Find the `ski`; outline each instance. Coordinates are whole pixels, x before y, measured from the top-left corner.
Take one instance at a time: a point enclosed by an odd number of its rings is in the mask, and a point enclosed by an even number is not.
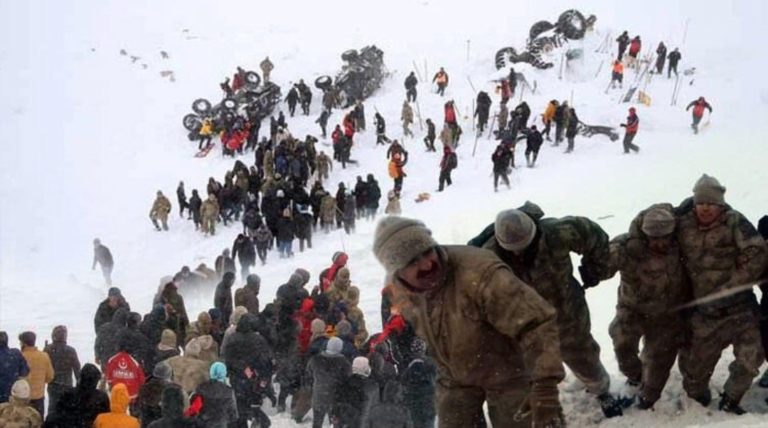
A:
[[[204,148],[196,153],[194,156],[195,157],[199,158],[206,157],[210,152],[213,148],[215,144],[211,143]]]

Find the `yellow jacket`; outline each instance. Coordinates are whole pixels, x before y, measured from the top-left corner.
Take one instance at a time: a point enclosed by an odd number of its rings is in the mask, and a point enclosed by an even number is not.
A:
[[[29,367],[29,374],[27,378],[30,385],[30,399],[33,400],[43,398],[45,394],[45,385],[53,380],[54,376],[54,370],[48,354],[39,350],[35,347],[29,347],[25,346],[21,351]]]
[[[554,118],[556,112],[556,108],[555,104],[551,103],[548,103],[544,113],[543,113],[542,117],[544,122],[546,123],[550,121]]]

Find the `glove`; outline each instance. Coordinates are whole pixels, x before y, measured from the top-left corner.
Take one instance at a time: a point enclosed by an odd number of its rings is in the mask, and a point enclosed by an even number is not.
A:
[[[591,288],[598,285],[600,281],[598,277],[593,273],[591,269],[584,265],[580,265],[578,269],[581,277],[583,289]]]
[[[557,384],[553,382],[544,384],[538,383],[534,383],[528,401],[530,407],[532,428],[555,428],[564,427],[565,425],[562,409],[559,402],[559,393],[557,388]]]
[[[622,124],[624,123],[620,124],[620,127],[622,127],[626,128],[626,124]]]

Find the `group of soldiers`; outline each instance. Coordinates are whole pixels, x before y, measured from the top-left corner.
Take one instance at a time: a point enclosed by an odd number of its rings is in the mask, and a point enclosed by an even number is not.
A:
[[[494,426],[562,426],[565,422],[559,402],[557,385],[564,377],[562,361],[596,398],[607,417],[620,416],[633,401],[640,409],[652,409],[667,381],[672,366],[677,358],[687,395],[706,407],[712,399],[709,381],[723,350],[732,345],[735,355],[717,407],[724,412],[744,414],[740,402],[765,359],[759,324],[758,305],[752,289],[768,272],[768,245],[749,220],[725,202],[725,187],[713,177],[704,174],[694,185],[693,194],[676,207],[667,203],[655,204],[639,213],[632,221],[628,232],[611,240],[598,224],[584,217],[547,218],[538,206],[529,202],[519,208],[500,212],[493,223],[465,246],[439,245],[421,221],[398,217],[386,217],[378,225],[372,250],[387,272],[394,304],[426,342],[439,367],[437,411],[440,426],[455,427],[473,426],[485,401]],[[620,272],[616,315],[609,328],[620,369],[637,396],[619,399],[609,392],[610,379],[599,358],[599,346],[592,336],[589,312],[584,292]],[[570,253],[581,254],[580,282],[575,278]],[[768,217],[760,225],[768,230]],[[639,353],[640,338],[645,344]]]

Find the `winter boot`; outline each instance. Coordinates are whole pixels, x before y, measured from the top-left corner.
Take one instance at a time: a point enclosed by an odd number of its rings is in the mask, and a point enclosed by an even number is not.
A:
[[[733,401],[725,395],[722,395],[718,408],[722,411],[735,414],[736,415],[742,415],[748,413],[744,409],[740,407],[738,403]]]
[[[653,408],[654,402],[652,402],[648,401],[641,396],[640,396],[638,400],[638,404],[637,407],[642,410],[648,410]]]
[[[611,418],[624,415],[619,401],[614,398],[611,394],[607,393],[603,393],[597,397],[600,403],[600,407],[606,417],[607,418]]]

